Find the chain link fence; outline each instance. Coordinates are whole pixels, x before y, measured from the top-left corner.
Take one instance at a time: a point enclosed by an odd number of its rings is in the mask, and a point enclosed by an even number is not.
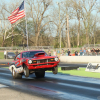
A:
[[[61,48],[61,50],[60,52],[60,48],[54,48],[54,46],[29,46],[28,48],[26,47],[0,47],[0,51],[8,50],[6,51],[11,52],[13,52],[11,51],[16,52],[17,49],[18,51],[18,52],[30,50],[43,50],[48,53],[49,49],[51,51],[51,55],[55,55],[53,54],[55,50],[57,54],[57,55],[61,55],[62,53],[62,49],[63,51],[63,55],[67,55],[67,53],[68,49],[70,50],[71,54],[74,54],[76,50],[79,54],[81,48],[65,48]],[[94,47],[94,44],[91,44],[87,45],[87,44],[83,46],[82,49],[86,48],[84,49],[88,50],[88,49],[92,50],[92,48],[96,48],[94,49],[99,48],[100,49],[99,46],[100,48],[100,44],[96,44]],[[100,51],[99,49],[99,52],[89,52],[91,53],[88,52],[82,55],[83,56],[96,56],[100,55]]]

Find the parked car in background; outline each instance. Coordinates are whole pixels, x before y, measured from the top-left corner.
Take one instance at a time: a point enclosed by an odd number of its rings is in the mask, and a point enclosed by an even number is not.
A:
[[[7,59],[14,59],[16,55],[15,54],[14,52],[7,52]]]
[[[36,77],[41,78],[45,76],[45,71],[46,71],[48,70],[53,72],[53,74],[57,74],[58,70],[58,64],[60,60],[59,59],[57,56],[49,56],[45,51],[39,50],[35,50],[31,51],[25,51],[20,53],[16,56],[14,60],[9,67],[9,69],[11,72],[14,79],[18,78],[22,78],[22,75],[25,75],[25,77],[29,77],[29,74],[35,73]]]

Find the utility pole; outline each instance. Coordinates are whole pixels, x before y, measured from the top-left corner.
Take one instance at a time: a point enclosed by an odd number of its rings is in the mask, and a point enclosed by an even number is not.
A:
[[[78,29],[77,42],[77,48],[80,44],[80,40],[79,42],[80,34],[80,0],[79,2],[79,8],[77,9],[79,9],[77,13],[78,17],[77,15],[78,21]]]
[[[59,5],[59,29],[60,41],[60,54],[61,52],[61,28],[60,17],[60,3]]]
[[[60,40],[59,38],[60,44],[60,54],[61,52],[61,27],[60,14],[60,3],[57,3],[59,7],[59,34]]]
[[[13,24],[11,25],[12,27],[12,48],[13,46],[13,37],[14,39],[13,34]]]
[[[70,42],[69,29],[69,17],[70,16],[66,15],[67,21],[67,31],[68,43],[68,48],[70,48]]]

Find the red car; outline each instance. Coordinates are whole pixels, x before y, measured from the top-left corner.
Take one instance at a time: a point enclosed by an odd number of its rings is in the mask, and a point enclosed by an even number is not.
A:
[[[9,69],[12,73],[12,75],[14,79],[17,78],[22,78],[23,73],[25,76],[25,77],[29,77],[29,74],[35,73],[36,77],[44,77],[45,75],[45,71],[49,70],[53,72],[53,74],[57,74],[58,70],[58,66],[57,66],[60,60],[59,59],[57,56],[51,56],[47,55],[47,53],[41,50],[35,50],[31,51],[25,51],[18,54],[13,61],[9,67]]]

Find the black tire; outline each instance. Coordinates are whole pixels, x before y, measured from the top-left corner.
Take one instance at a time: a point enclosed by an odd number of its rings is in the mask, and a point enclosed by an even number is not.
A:
[[[58,72],[58,66],[54,67],[52,71],[54,73],[52,74],[57,74]]]
[[[21,79],[22,77],[23,76],[19,73],[16,73],[13,67],[12,69],[12,75],[13,79]]]
[[[29,77],[29,70],[25,64],[24,66],[24,73],[25,77]]]
[[[36,79],[37,78],[43,78],[45,75],[45,71],[38,71],[40,72],[35,72]]]

